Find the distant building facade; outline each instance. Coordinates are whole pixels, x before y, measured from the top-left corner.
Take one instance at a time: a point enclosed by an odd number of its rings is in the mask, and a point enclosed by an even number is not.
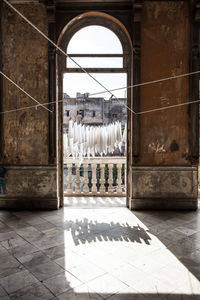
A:
[[[71,98],[64,92],[63,99],[63,127],[65,132],[67,128],[69,120],[71,119],[80,123],[87,125],[91,125],[95,126],[100,125],[106,125],[116,121],[120,121],[124,126],[127,121],[126,98],[120,98],[116,99],[114,98],[110,101],[103,98],[99,98],[89,97],[88,93],[83,94],[77,93],[76,98]]]

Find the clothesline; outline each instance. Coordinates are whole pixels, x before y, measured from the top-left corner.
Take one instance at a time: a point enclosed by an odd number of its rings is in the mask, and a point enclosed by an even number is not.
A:
[[[3,0],[6,4],[22,18],[39,33],[58,50],[72,61],[85,73],[104,89],[104,93],[107,92],[118,101],[118,98],[112,93],[113,91],[122,89],[127,88],[131,88],[140,87],[146,85],[158,83],[163,81],[170,80],[187,76],[195,75],[200,73],[200,70],[183,74],[171,76],[169,77],[156,80],[140,83],[125,87],[111,90],[106,88],[105,86],[89,73],[88,73],[86,69],[85,69],[72,58],[56,44],[45,34],[18,10],[10,3],[6,0]],[[135,115],[140,114],[149,113],[154,111],[166,109],[180,106],[189,104],[193,104],[199,102],[200,100],[196,100],[194,101],[189,101],[181,104],[173,105],[145,111],[141,112],[137,112],[135,111],[127,105],[125,103],[124,105],[127,109],[128,110]],[[0,112],[0,114],[12,112],[17,110],[10,110],[12,111]],[[50,102],[42,105],[46,105],[52,103],[56,103],[54,102]],[[25,107],[27,108],[22,108],[18,110],[25,109],[33,107]],[[93,93],[92,95],[98,94],[102,93],[102,92],[98,93]],[[35,108],[39,107],[36,104]]]
[[[88,157],[98,155],[103,155],[112,154],[117,148],[120,152],[124,152],[123,147],[124,146],[126,152],[126,139],[127,129],[126,124],[122,134],[122,122],[117,122],[106,125],[98,126],[86,126],[70,120],[69,122],[68,133],[63,134],[64,150],[64,156],[67,157],[71,156],[74,157]]]

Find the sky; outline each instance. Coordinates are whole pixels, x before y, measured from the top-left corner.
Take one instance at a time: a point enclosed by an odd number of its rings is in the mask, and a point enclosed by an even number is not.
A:
[[[68,55],[69,54],[122,54],[122,47],[120,42],[117,36],[110,30],[102,26],[88,26],[78,31],[75,35],[74,35],[69,43],[67,50]],[[104,91],[102,90],[104,89],[85,73],[66,73],[63,77],[63,92],[68,94],[71,97],[75,97],[77,92],[83,93],[87,93],[91,94]],[[92,76],[99,80],[106,88],[110,90],[115,88],[127,86],[127,75],[120,73],[102,73],[94,74],[93,72]],[[122,67],[122,58],[73,58],[83,67]],[[126,89],[121,91],[112,92],[116,97],[121,98],[126,97]],[[107,99],[111,98],[109,93],[103,93],[93,97],[103,97]],[[73,67],[77,67],[71,60],[67,59],[67,64],[70,68]]]

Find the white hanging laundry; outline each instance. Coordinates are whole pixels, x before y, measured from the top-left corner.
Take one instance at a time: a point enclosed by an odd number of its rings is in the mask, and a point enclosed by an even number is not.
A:
[[[95,127],[97,126],[87,126],[79,124],[70,120],[68,130],[68,134],[64,134],[64,153],[65,157],[69,157],[71,155],[74,157],[82,157],[89,156],[87,157],[93,156],[93,157],[97,154],[102,155],[106,155],[109,153],[113,153],[117,148],[121,151],[123,142],[126,144],[126,124],[122,135],[121,125],[122,126],[120,122],[116,122],[108,125],[101,126]]]

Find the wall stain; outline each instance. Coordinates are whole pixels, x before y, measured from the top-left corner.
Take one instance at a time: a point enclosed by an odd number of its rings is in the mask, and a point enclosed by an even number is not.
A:
[[[11,11],[6,5],[3,5],[2,22],[4,48],[3,46],[3,70],[9,77],[23,88],[31,95],[40,102],[44,103],[48,102],[48,42],[42,37],[32,28],[25,23],[16,13]],[[4,159],[3,163],[8,164],[20,164],[33,165],[48,164],[48,112],[42,108],[38,108],[37,111],[34,109],[30,109],[7,114],[3,116],[3,151]],[[3,110],[15,109],[36,104],[31,99],[27,97],[14,86],[4,80],[3,83]],[[17,9],[44,32],[47,34],[48,30],[47,18],[45,5],[41,3],[34,6],[31,4],[15,5]]]

